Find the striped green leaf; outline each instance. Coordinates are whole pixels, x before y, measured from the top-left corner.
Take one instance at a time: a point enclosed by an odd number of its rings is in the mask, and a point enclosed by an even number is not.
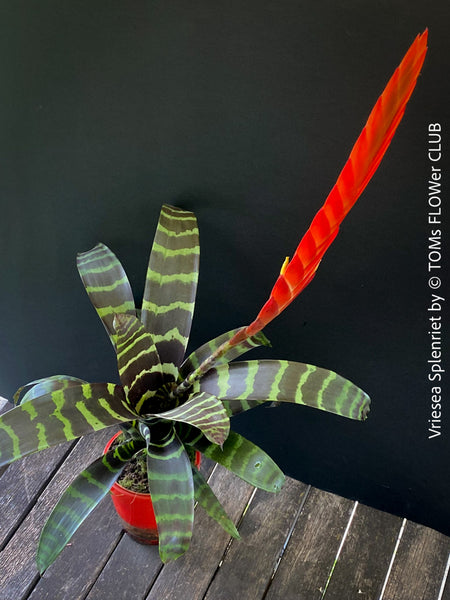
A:
[[[138,423],[138,429],[141,436],[145,441],[146,441],[147,447],[150,442],[151,438],[150,429],[151,420],[146,421],[140,420]],[[155,432],[157,431],[155,427]]]
[[[164,372],[169,373],[176,379],[179,367],[183,359],[190,332],[194,309],[198,275],[199,257],[199,243],[197,222],[193,213],[177,208],[164,205],[161,211],[149,261],[143,300],[141,319],[147,330],[151,332],[160,356]]]
[[[125,313],[135,315],[135,305],[131,288],[126,274],[121,264],[113,252],[105,244],[99,243],[93,249],[77,255],[77,267],[87,293],[92,303],[103,323],[113,344],[115,331],[113,325],[114,314]]]
[[[37,555],[37,565],[41,574],[46,570],[64,548],[81,524],[109,491],[122,472],[126,464],[137,452],[145,447],[145,441],[131,440],[109,451],[103,456],[96,460],[77,476],[73,482],[65,491],[49,517],[41,533]]]
[[[236,414],[264,401],[279,402],[289,402],[306,405],[356,420],[364,420],[369,412],[370,400],[367,394],[348,380],[331,371],[310,365],[288,361],[262,360],[235,363],[221,366],[208,372],[202,380],[194,385],[194,391],[198,392],[205,391],[218,397],[230,410],[231,414]]]
[[[141,435],[139,431],[139,426],[140,422],[137,420],[132,421],[121,423],[119,426],[122,432],[125,441],[133,439],[140,439]]]
[[[228,343],[240,329],[238,328],[225,333],[203,345],[192,353],[183,363],[180,368],[180,375],[185,379],[179,386],[180,394],[183,389],[188,389],[193,385],[194,381],[204,376],[210,369],[232,361],[233,360],[250,350],[261,345],[270,346],[270,343],[262,331],[252,337],[247,338],[237,345],[231,346]]]
[[[201,364],[215,355],[220,348],[235,335],[239,328],[224,333],[204,344],[191,353],[184,361],[180,367],[179,372],[182,377],[185,378],[200,367]]]
[[[215,444],[210,443],[201,433],[184,425],[179,425],[177,429],[184,444],[189,444],[209,458],[220,464],[242,479],[254,486],[269,492],[279,492],[285,480],[283,473],[272,459],[260,448],[236,432],[231,431],[222,448]]]
[[[125,391],[128,403],[138,414],[145,411],[164,383],[162,368],[158,352],[151,336],[135,316],[119,314],[114,317],[114,325],[116,333],[116,347],[118,366],[120,378]]]
[[[126,406],[124,393],[121,386],[104,383],[74,385],[62,390],[57,390],[26,402],[0,416],[0,466],[11,462],[29,454],[113,425],[125,421],[133,420],[136,416]]]
[[[192,535],[194,512],[194,490],[191,463],[183,445],[171,425],[165,427],[166,432],[157,443],[153,436],[147,448],[147,465],[149,486],[158,529],[159,541],[159,551],[162,562],[174,560],[186,552],[189,546]]]
[[[207,513],[211,517],[218,522],[221,526],[228,534],[237,539],[240,539],[240,536],[233,521],[229,518],[221,504],[200,472],[193,466],[193,471],[194,491],[195,499],[199,504]]]
[[[157,417],[178,422],[186,423],[197,427],[205,436],[210,441],[217,444],[222,445],[229,434],[230,424],[229,418],[223,404],[216,397],[206,393],[202,393],[191,396],[186,402],[175,408],[161,413],[150,415]]]
[[[14,402],[16,405],[26,402],[35,398],[59,389],[65,389],[70,386],[82,384],[86,382],[78,378],[64,375],[56,375],[45,378],[35,380],[19,388],[14,395]],[[24,394],[22,398],[20,397]]]

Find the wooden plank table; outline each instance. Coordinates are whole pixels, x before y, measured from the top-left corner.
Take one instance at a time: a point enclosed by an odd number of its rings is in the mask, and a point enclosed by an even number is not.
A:
[[[9,466],[0,477],[0,499],[2,510],[0,525],[0,600],[106,600],[110,599],[155,600],[321,600],[450,600],[449,562],[450,538],[430,529],[315,488],[289,478],[280,494],[272,495],[253,488],[223,469],[205,461],[202,468],[209,477],[212,488],[238,526],[242,540],[232,540],[201,508],[196,508],[194,535],[190,551],[178,561],[162,566],[156,547],[139,545],[122,532],[109,496],[93,512],[52,566],[40,578],[35,565],[35,555],[39,533],[58,496],[73,476],[100,453],[111,433],[106,431],[28,457]]]

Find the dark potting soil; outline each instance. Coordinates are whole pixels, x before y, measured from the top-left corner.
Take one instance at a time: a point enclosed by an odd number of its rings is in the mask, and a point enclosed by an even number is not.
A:
[[[141,493],[149,493],[145,454],[141,453],[126,464],[124,469],[117,481],[118,484],[131,491]],[[120,445],[123,440],[122,436],[118,436],[111,445],[111,449],[112,449]]]
[[[122,473],[116,482],[130,491],[141,493],[150,493],[148,482],[146,460],[145,452],[141,452],[135,457],[127,463]],[[112,442],[110,449],[114,449],[122,443],[124,439],[122,433]],[[185,449],[187,452],[193,465],[195,458],[195,452],[192,448],[186,447]]]

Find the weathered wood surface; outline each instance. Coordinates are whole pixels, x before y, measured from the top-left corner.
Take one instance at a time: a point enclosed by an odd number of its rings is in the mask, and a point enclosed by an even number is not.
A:
[[[322,598],[333,563],[337,554],[351,514],[353,505],[351,501],[338,496],[310,488],[283,556],[267,595],[267,600],[276,600],[280,599],[291,600],[318,600]]]
[[[307,489],[306,485],[290,479],[286,483],[281,494],[273,496],[258,489],[239,528],[242,540],[232,543],[224,557],[223,562],[212,582],[206,595],[206,600],[228,600],[230,596],[230,590],[235,590],[235,597],[241,600],[250,600],[254,598],[262,598],[271,581],[272,575],[275,571],[281,551],[290,531],[294,525],[298,512]],[[241,585],[245,580],[246,586]],[[270,527],[266,526],[269,520]]]
[[[157,547],[139,545],[122,532],[110,500],[106,498],[89,517],[45,575],[39,578],[35,564],[35,555],[39,533],[46,518],[63,489],[78,471],[98,455],[111,433],[102,432],[65,447],[50,450],[28,458],[8,467],[0,479],[0,496],[6,504],[2,504],[0,571],[0,600],[105,600],[109,598],[140,600],[326,600],[450,600],[449,564],[450,538],[432,530],[289,479],[280,494],[274,495],[255,490],[222,468],[205,461],[202,468],[215,492],[238,527],[242,540],[233,540],[200,508],[196,508],[194,536],[190,551],[178,561],[165,565],[160,563]]]
[[[88,436],[80,440],[74,447],[60,468],[48,483],[29,512],[25,514],[23,519],[17,519],[17,528],[13,536],[3,549],[0,555],[0,600],[8,600],[26,598],[38,582],[39,577],[35,561],[36,549],[40,532],[55,503],[65,489],[80,471],[101,454],[107,440],[112,434],[103,431],[100,435]],[[77,558],[80,562],[77,567],[71,557],[73,545],[66,548],[60,559],[67,563],[77,571],[86,567],[82,549]],[[45,452],[59,454],[61,447],[57,447]],[[64,578],[60,578],[58,589],[64,590]],[[0,482],[3,483],[3,478],[14,465],[9,466]],[[66,567],[63,571],[65,577],[68,570]],[[60,595],[61,598],[71,597]],[[52,595],[51,599],[59,596]],[[97,543],[102,544],[99,538]],[[49,575],[48,581],[52,580]]]
[[[341,600],[347,596],[367,600],[374,598],[379,598],[387,571],[395,548],[396,541],[401,525],[401,519],[386,513],[374,510],[362,505],[356,505],[351,524],[343,547],[327,589],[326,598],[332,600]],[[350,580],[349,576],[350,572],[352,576]]]
[[[49,449],[26,457],[9,465],[2,477],[2,485],[0,493],[1,518],[0,523],[0,548],[4,547],[24,516],[31,510],[51,478],[60,466],[72,446],[70,442],[61,445],[54,449]]]
[[[449,558],[449,538],[435,531],[408,521],[404,523],[404,528],[394,563],[383,594],[383,600],[394,600],[402,595],[402,590],[407,589],[413,581],[415,583],[414,597],[423,600],[432,600],[436,598],[450,600],[450,585],[447,585],[445,595],[442,588],[443,578],[439,575],[445,572]],[[442,590],[443,596],[439,596]]]

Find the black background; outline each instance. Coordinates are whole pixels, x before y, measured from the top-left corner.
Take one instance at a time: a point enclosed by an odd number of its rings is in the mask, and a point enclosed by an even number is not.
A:
[[[199,221],[202,251],[198,300],[190,348],[253,319],[268,294],[285,256],[293,251],[334,182],[377,97],[417,33],[429,26],[429,51],[423,71],[400,128],[377,174],[347,219],[314,280],[297,301],[265,330],[274,348],[254,351],[251,357],[286,358],[330,368],[354,381],[372,396],[372,411],[364,425],[303,407],[261,408],[234,419],[234,428],[265,448],[291,477],[429,525],[450,535],[450,485],[448,475],[450,420],[448,378],[444,380],[443,434],[428,441],[430,406],[428,312],[430,293],[427,283],[427,190],[430,164],[427,158],[427,123],[441,122],[443,129],[443,201],[446,209],[450,55],[448,39],[450,12],[446,2],[404,1],[232,2],[12,1],[0,2],[1,222],[0,393],[8,398],[25,381],[61,372],[93,381],[116,381],[115,359],[103,328],[85,295],[75,267],[75,255],[102,240],[121,258],[140,302],[148,256],[161,203],[176,204],[195,211]],[[448,217],[442,266],[448,259]]]

